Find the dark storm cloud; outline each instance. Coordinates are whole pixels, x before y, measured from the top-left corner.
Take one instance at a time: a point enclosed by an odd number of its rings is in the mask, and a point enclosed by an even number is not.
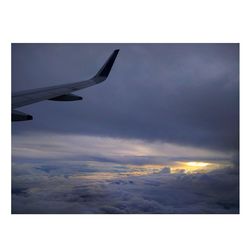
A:
[[[76,178],[80,172],[73,168],[70,174],[66,168],[59,170],[54,169],[54,174],[40,169],[25,165],[17,165],[16,169],[24,170],[23,174],[19,174],[13,173],[12,192],[12,212],[15,213],[239,213],[239,176],[237,167],[231,167],[210,172],[206,174],[196,174],[192,175],[180,174],[169,174],[169,169],[166,168],[159,173],[143,176],[134,176],[124,177],[108,180],[83,180]],[[64,171],[67,176],[67,179],[64,175]]]
[[[93,76],[109,55],[115,48],[120,48],[120,52],[111,74],[106,82],[76,93],[86,98],[81,102],[65,103],[57,103],[47,101],[19,109],[34,116],[34,121],[13,124],[13,134],[34,131],[39,131],[59,133],[69,133],[128,138],[137,138],[150,141],[158,140],[168,142],[222,150],[238,151],[239,93],[239,59],[238,44],[53,44],[14,44],[12,48],[12,87],[13,91],[29,89],[82,80]]]

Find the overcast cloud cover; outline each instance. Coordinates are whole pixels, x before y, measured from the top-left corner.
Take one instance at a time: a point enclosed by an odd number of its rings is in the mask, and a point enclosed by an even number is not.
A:
[[[108,79],[99,85],[75,93],[84,97],[83,101],[68,103],[46,101],[18,109],[34,116],[34,121],[12,123],[12,212],[17,213],[239,213],[239,179],[238,162],[239,140],[239,44],[12,44],[12,92],[79,81],[92,77],[102,65],[113,50],[119,48],[120,52]],[[205,171],[198,174],[171,174],[170,167],[181,161],[206,161],[223,167],[209,172]],[[151,171],[144,165],[155,164],[161,167]]]
[[[238,44],[148,44],[114,45],[106,44],[94,45],[76,44],[32,45],[14,44],[12,50],[12,90],[15,91],[72,82],[90,78],[94,75],[114,49],[119,48],[120,52],[108,80],[96,86],[77,92],[85,98],[83,102],[61,103],[46,101],[20,109],[34,115],[34,121],[30,123],[14,124],[13,132],[37,130],[47,131],[105,135],[117,137],[136,138],[151,140],[159,140],[183,144],[213,148],[221,150],[238,150],[238,97],[239,93],[238,82],[239,78],[238,49]]]

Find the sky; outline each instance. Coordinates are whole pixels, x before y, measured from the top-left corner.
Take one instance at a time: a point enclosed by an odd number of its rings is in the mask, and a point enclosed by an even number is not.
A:
[[[12,213],[239,213],[239,44],[12,44],[12,92],[75,82],[91,78],[100,68],[114,49],[121,49],[107,80],[98,85],[76,92],[84,100],[70,103],[45,101],[18,109],[32,115],[33,121],[12,123]]]

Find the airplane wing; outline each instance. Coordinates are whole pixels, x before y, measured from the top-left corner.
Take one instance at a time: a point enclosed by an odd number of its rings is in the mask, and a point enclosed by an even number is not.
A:
[[[105,80],[108,76],[119,51],[120,50],[114,50],[114,51],[106,62],[98,72],[95,76],[88,80],[74,83],[57,85],[57,86],[48,87],[31,90],[18,92],[12,94],[12,121],[20,121],[31,120],[34,118],[30,115],[14,109],[24,106],[28,105],[45,100],[60,101],[73,101],[80,100],[83,98],[70,93],[92,86],[97,84]]]

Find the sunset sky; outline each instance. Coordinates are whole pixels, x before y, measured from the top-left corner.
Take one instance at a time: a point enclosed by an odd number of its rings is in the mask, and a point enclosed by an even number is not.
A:
[[[83,101],[67,103],[46,101],[18,109],[33,116],[33,121],[12,123],[12,213],[239,213],[239,44],[12,44],[12,92],[79,81],[90,78],[94,75],[114,49],[121,49],[108,79],[103,83],[75,93],[83,97]]]

